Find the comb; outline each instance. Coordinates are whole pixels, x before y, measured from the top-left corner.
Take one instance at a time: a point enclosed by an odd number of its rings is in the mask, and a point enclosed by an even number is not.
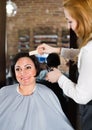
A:
[[[34,55],[38,54],[38,51],[36,50],[32,51],[31,52],[30,50],[29,55]]]

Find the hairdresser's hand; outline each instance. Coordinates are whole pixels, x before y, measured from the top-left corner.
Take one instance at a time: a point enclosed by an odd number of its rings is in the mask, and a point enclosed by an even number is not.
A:
[[[62,74],[60,70],[59,69],[53,68],[53,71],[48,72],[46,76],[46,80],[53,83],[57,82],[59,78]]]
[[[60,48],[53,47],[48,45],[44,43],[40,45],[39,45],[36,50],[37,50],[39,54],[42,54],[47,53],[45,54],[54,53],[52,52],[60,53]]]

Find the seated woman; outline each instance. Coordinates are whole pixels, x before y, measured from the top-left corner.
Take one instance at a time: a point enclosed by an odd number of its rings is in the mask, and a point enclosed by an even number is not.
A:
[[[49,130],[74,130],[66,116],[61,108],[58,100],[54,93],[48,88],[43,85],[36,83],[36,77],[39,73],[40,69],[39,63],[34,55],[31,56],[30,57],[28,53],[20,53],[15,56],[12,67],[13,76],[14,76],[18,83],[17,83],[13,85],[3,87],[0,91],[0,129],[3,130]]]

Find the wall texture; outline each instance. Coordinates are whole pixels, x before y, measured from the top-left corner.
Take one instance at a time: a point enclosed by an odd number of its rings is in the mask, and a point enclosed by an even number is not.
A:
[[[12,2],[15,2],[18,7],[18,11],[16,15],[17,16],[11,17],[7,17],[7,29],[6,27],[7,33],[7,53],[9,56],[12,55],[16,54],[18,51],[19,33],[20,30],[28,30],[30,31],[29,36],[30,34],[30,50],[33,50],[34,48],[34,43],[33,39],[34,33],[34,29],[35,29],[39,27],[43,27],[42,29],[46,27],[49,27],[54,29],[55,31],[58,30],[58,40],[57,45],[61,44],[61,36],[62,28],[67,28],[66,26],[66,22],[64,16],[62,4],[62,0],[29,0],[12,0]]]

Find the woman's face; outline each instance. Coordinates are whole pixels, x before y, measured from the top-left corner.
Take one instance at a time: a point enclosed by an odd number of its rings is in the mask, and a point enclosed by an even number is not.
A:
[[[77,28],[78,24],[76,20],[72,18],[68,11],[69,10],[64,9],[64,13],[68,24],[68,29],[70,29],[70,28],[76,33]]]
[[[15,67],[15,75],[17,80],[21,86],[27,86],[35,82],[36,69],[34,64],[32,60],[31,59],[27,57],[22,57],[24,58],[21,58],[16,62]]]

